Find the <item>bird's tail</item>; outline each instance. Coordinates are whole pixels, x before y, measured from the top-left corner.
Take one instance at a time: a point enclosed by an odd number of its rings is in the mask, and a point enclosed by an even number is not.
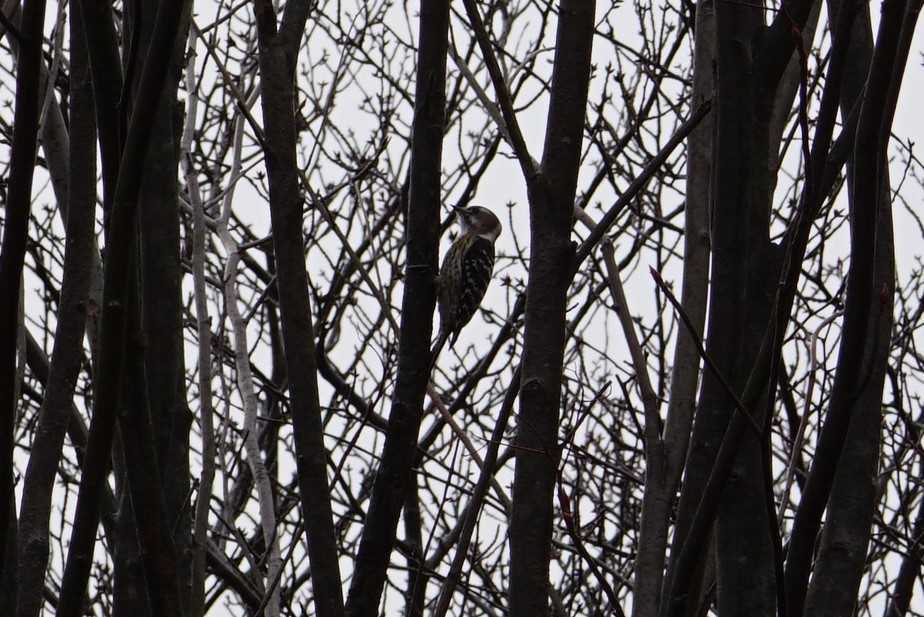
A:
[[[429,373],[431,374],[435,366],[441,351],[445,345],[450,335],[450,333],[441,329],[439,334],[431,350],[430,358],[431,356]]]

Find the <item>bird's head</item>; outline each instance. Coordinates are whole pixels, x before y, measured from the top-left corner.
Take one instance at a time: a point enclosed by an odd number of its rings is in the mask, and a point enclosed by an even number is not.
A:
[[[502,226],[500,221],[496,215],[490,210],[482,206],[472,205],[474,206],[463,207],[453,206],[457,220],[461,227],[463,233],[472,233],[484,238],[492,242],[496,241],[502,230]]]

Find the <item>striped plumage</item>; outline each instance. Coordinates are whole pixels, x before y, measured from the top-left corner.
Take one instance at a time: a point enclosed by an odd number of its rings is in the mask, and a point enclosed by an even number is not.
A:
[[[486,292],[492,276],[495,255],[494,244],[502,229],[500,221],[490,210],[479,206],[470,206],[466,208],[456,208],[457,218],[463,231],[450,247],[443,260],[439,275],[439,293],[440,333],[432,353],[433,363],[447,340],[453,345],[463,327],[471,320]]]

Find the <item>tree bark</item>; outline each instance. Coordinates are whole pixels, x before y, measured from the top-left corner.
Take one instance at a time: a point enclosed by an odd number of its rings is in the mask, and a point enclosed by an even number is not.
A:
[[[595,2],[580,0],[563,0],[560,5],[548,118],[542,161],[537,178],[526,177],[530,212],[530,260],[526,295],[525,326],[513,496],[513,511],[510,524],[510,578],[509,597],[511,617],[536,617],[549,614],[549,569],[554,518],[553,496],[560,455],[558,436],[567,290],[571,282],[575,251],[570,238],[589,82]]]
[[[407,255],[398,351],[398,369],[384,448],[364,526],[346,609],[349,617],[373,617],[377,615],[399,516],[409,488],[430,365],[430,343],[435,302],[441,195],[441,164],[445,109],[446,58],[448,42],[449,4],[448,0],[432,0],[421,4],[415,104],[411,150],[411,171],[408,207],[406,219]]]
[[[851,237],[856,240],[873,233],[873,255],[851,254],[851,268],[872,268],[871,295],[853,295],[854,302],[866,304],[867,322],[845,323],[845,327],[857,327],[863,342],[857,341],[856,360],[861,366],[853,374],[859,382],[839,382],[841,364],[835,379],[835,394],[840,384],[849,398],[843,411],[831,408],[847,415],[848,424],[830,488],[826,518],[812,578],[805,599],[805,614],[828,616],[841,615],[854,611],[857,592],[866,562],[867,549],[877,500],[879,449],[881,434],[882,394],[891,340],[895,270],[887,150],[891,133],[892,119],[921,2],[883,4],[883,14],[857,133],[856,149],[848,168],[851,214]],[[845,92],[844,105],[859,99],[860,92]],[[869,240],[855,242],[858,251],[868,247]],[[842,349],[853,339],[845,330]],[[870,214],[876,218],[871,228],[860,225],[870,225]],[[872,88],[883,88],[882,92],[872,95]],[[852,295],[848,286],[848,302]],[[901,29],[895,34],[895,24]]]
[[[39,90],[45,4],[44,0],[29,0],[23,10],[20,32],[22,38],[16,75],[16,91],[12,145],[2,244],[0,248],[0,471],[0,573],[14,565],[7,562],[7,542],[12,543],[11,530],[15,529],[15,516],[11,516],[14,497],[13,474],[14,427],[17,407],[17,377],[16,362],[22,275],[25,254],[39,123]]]
[[[130,266],[137,212],[136,208],[143,172],[143,164],[152,127],[148,120],[156,109],[166,76],[167,68],[185,2],[179,0],[161,2],[151,45],[126,141],[115,194],[105,268],[103,319],[101,339],[101,353],[96,401],[78,495],[77,506],[62,586],[61,601],[58,607],[58,616],[77,617],[80,613],[88,579],[99,516],[100,503],[106,483],[115,419],[123,382],[123,362],[125,358],[125,329],[128,323],[125,307],[130,297]],[[156,545],[145,549],[169,551],[169,547]],[[176,605],[176,614],[182,614]]]
[[[704,547],[712,514],[717,505],[716,548],[719,611],[723,614],[771,615],[776,611],[778,549],[766,467],[767,430],[759,428],[768,419],[767,396],[773,386],[772,358],[778,357],[780,320],[784,329],[789,314],[777,298],[780,317],[771,318],[782,253],[768,241],[773,180],[770,173],[776,162],[770,124],[779,84],[810,14],[810,1],[785,2],[769,28],[764,28],[762,16],[751,7],[727,3],[717,5],[718,75],[718,112],[716,136],[715,206],[712,217],[712,269],[707,353],[717,361],[718,371],[750,409],[736,411],[727,388],[719,382],[715,371],[705,371],[682,492],[672,552],[667,602],[662,607],[662,613],[689,615],[698,608],[694,603],[699,561],[691,558]],[[718,505],[705,501],[719,498]]]
[[[851,254],[842,340],[829,407],[803,497],[796,513],[786,566],[785,589],[789,615],[803,615],[814,549],[823,511],[828,503],[842,457],[856,471],[876,464],[879,455],[871,453],[863,430],[877,434],[885,356],[888,345],[888,330],[880,330],[883,323],[890,324],[892,288],[891,231],[883,231],[883,209],[888,207],[888,177],[883,163],[891,125],[890,95],[896,97],[902,74],[893,67],[904,67],[904,59],[896,63],[904,14],[900,3],[885,2],[857,129],[853,165],[848,169],[851,176]],[[854,502],[853,515],[847,519],[859,534],[853,541],[868,542],[869,524],[862,519],[872,515],[869,489],[856,480],[856,486],[840,488],[842,498]],[[826,589],[826,594],[815,589],[812,607],[819,609],[829,602],[836,603],[842,591],[859,584],[858,575],[842,572],[846,578],[832,587],[830,577],[821,577],[816,584]],[[847,80],[842,104],[858,98],[857,80]],[[842,567],[852,571],[856,566],[855,546],[850,555],[830,556],[826,559],[843,559]],[[853,452],[848,454],[844,449],[849,432],[854,435]],[[865,21],[855,21],[855,36],[862,36]],[[822,536],[832,543],[837,531],[827,532]],[[852,429],[855,414],[857,423],[863,423],[866,429]],[[862,64],[864,56],[859,55],[852,65]],[[851,498],[843,492],[858,491]],[[852,49],[863,50],[855,41]],[[834,565],[830,561],[825,566],[826,571]],[[843,528],[845,520],[841,519],[837,526]],[[864,414],[875,414],[876,420]]]
[[[66,229],[66,247],[60,306],[49,375],[23,486],[19,551],[17,566],[18,595],[16,617],[38,617],[43,603],[42,591],[48,559],[51,506],[55,477],[61,457],[64,439],[71,416],[71,402],[83,355],[83,340],[89,307],[89,292],[97,261],[92,258],[95,249],[94,220],[96,197],[96,128],[89,68],[79,4],[75,4],[70,22],[70,38],[75,42],[71,49],[70,96],[70,124],[67,204],[60,208]]]
[[[707,352],[717,361],[717,369],[738,393],[742,393],[750,368],[748,359],[755,357],[769,317],[767,279],[774,279],[769,241],[769,198],[758,189],[767,185],[767,168],[769,101],[762,101],[753,41],[762,25],[759,15],[749,7],[719,2],[716,7],[717,37],[717,109],[715,142],[714,201],[711,236],[712,266]],[[773,561],[761,457],[763,437],[750,426],[741,437],[748,443],[740,449],[719,504],[716,548],[719,610],[724,614],[770,615],[775,608]],[[671,559],[676,569],[679,550],[685,541],[735,404],[712,370],[704,372]],[[692,598],[699,577],[691,577],[685,597]],[[682,614],[690,614],[698,608],[691,601]],[[752,416],[763,415],[751,409]]]
[[[180,216],[177,183],[180,115],[176,99],[188,26],[188,16],[184,14],[169,62],[167,77],[155,114],[151,119],[154,125],[145,164],[146,173],[142,184],[139,207],[142,297],[141,303],[144,350],[144,372],[147,383],[147,394],[168,520],[174,522],[172,532],[181,567],[180,580],[190,581],[190,516],[186,503],[189,492],[189,434],[192,418],[186,404],[181,294],[182,270],[180,259]],[[134,34],[141,49],[148,49],[151,34],[150,21],[142,18],[140,32]],[[156,13],[158,1],[140,0],[134,3],[143,15],[152,16]]]
[[[303,204],[296,151],[297,139],[295,112],[298,106],[294,87],[299,49],[311,5],[307,3],[287,2],[278,32],[273,4],[264,0],[257,0],[254,6],[258,31],[262,102],[265,131],[265,162],[269,181],[270,209],[282,329],[291,403],[299,489],[312,577],[316,613],[320,617],[339,617],[343,615],[341,582],[332,516],[327,468],[327,451],[324,443],[318,390],[315,341],[308,295],[308,283],[303,244]]]
[[[662,583],[672,503],[679,484],[687,454],[696,403],[696,391],[699,380],[700,356],[692,334],[682,326],[678,332],[672,365],[670,395],[660,455],[646,459],[646,479],[633,602],[633,617],[654,617],[658,614],[663,592]],[[687,188],[684,224],[684,252],[681,300],[683,308],[696,330],[697,337],[701,338],[706,317],[709,265],[709,214],[712,198],[712,160],[714,129],[714,115],[705,118],[687,139]],[[694,106],[714,97],[715,27],[715,5],[713,0],[701,0],[696,4],[693,87]],[[679,550],[678,544],[672,550]]]
[[[719,2],[716,8],[717,20],[718,104],[716,154],[716,199],[713,220],[713,284],[711,302],[715,302],[716,312],[710,312],[707,347],[736,391],[744,391],[752,359],[757,357],[769,321],[777,272],[773,249],[769,243],[770,201],[769,123],[776,84],[764,90],[753,41],[762,27],[762,16],[750,7]],[[770,432],[751,427],[745,430],[717,509],[715,532],[716,579],[716,605],[723,617],[776,615],[776,579],[772,521],[767,494],[763,453]],[[712,425],[706,438],[719,443],[734,407],[710,372],[703,380],[701,410],[711,410]],[[747,411],[755,418],[766,417],[766,398]]]

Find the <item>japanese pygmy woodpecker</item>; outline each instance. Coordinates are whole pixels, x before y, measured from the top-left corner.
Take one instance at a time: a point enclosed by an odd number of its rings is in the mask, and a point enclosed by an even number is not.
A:
[[[457,220],[461,228],[461,233],[453,242],[443,260],[439,274],[438,305],[440,317],[440,331],[431,355],[431,363],[434,364],[444,344],[449,340],[450,346],[454,344],[462,328],[470,321],[484,296],[492,276],[495,257],[494,244],[503,229],[500,221],[494,213],[481,206],[454,207]]]

